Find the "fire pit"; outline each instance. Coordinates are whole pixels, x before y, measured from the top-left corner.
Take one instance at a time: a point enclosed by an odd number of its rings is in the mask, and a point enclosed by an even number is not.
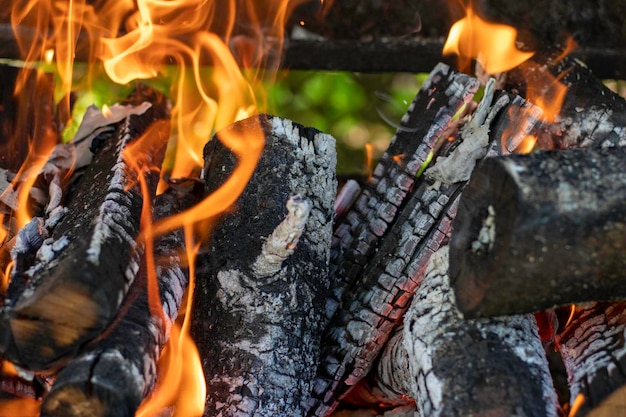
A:
[[[267,4],[141,3],[131,5],[75,2],[10,4],[5,9],[0,35],[6,42],[0,50],[12,88],[3,92],[2,129],[8,139],[0,150],[3,294],[0,323],[2,361],[0,414],[10,416],[245,416],[408,415],[571,416],[612,414],[622,406],[625,307],[621,278],[626,262],[626,237],[622,203],[625,192],[626,101],[606,88],[578,58],[585,57],[604,77],[624,75],[623,58],[604,68],[602,58],[619,56],[620,41],[601,51],[584,31],[574,36],[589,43],[577,48],[558,29],[533,23],[530,11],[518,23],[511,17],[520,12],[494,1],[461,10],[429,10],[429,0],[420,5],[273,1]],[[272,76],[281,65],[290,68],[429,72],[369,178],[343,180],[337,193],[335,137],[282,117],[264,114],[255,97],[259,80]],[[82,100],[75,91],[92,87],[98,70],[120,86],[118,103],[91,107],[75,121]],[[398,23],[384,28],[372,13],[375,7]],[[614,6],[602,3],[594,17],[607,18]],[[452,55],[474,76],[451,68]],[[559,381],[554,366],[564,367],[569,382]],[[565,30],[576,20],[574,13],[564,16]],[[353,27],[342,27],[346,14],[354,16]]]

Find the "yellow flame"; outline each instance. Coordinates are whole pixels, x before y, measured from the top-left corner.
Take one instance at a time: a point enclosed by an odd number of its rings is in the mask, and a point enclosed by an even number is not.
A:
[[[443,49],[443,54],[456,54],[461,57],[476,59],[488,73],[493,74],[504,72],[516,67],[528,59],[535,53],[531,52],[525,52],[518,50],[515,44],[517,35],[517,31],[512,27],[506,25],[487,22],[477,15],[470,4],[466,10],[466,16],[454,24],[451,28]]]
[[[568,414],[568,417],[575,417],[578,412],[584,403],[585,402],[585,398],[584,394],[580,393],[576,396],[576,397]]]
[[[202,150],[211,135],[240,119],[259,113],[259,106],[253,85],[266,74],[262,67],[275,70],[281,50],[284,25],[288,13],[302,0],[270,0],[263,2],[230,0],[222,2],[207,0],[101,0],[93,2],[85,0],[0,0],[6,3],[0,15],[7,15],[8,10],[22,57],[28,62],[53,62],[60,84],[62,113],[69,118],[69,94],[76,89],[74,59],[78,50],[85,50],[90,70],[100,63],[112,81],[121,84],[167,76],[171,86],[173,161],[167,168],[169,176],[178,177],[197,175],[202,165]],[[153,315],[163,314],[152,301],[159,299],[152,255],[152,237],[183,226],[185,231],[191,277],[193,281],[193,262],[198,245],[191,241],[194,225],[227,209],[243,190],[253,172],[264,145],[264,136],[260,125],[245,134],[228,130],[220,135],[220,140],[237,155],[239,163],[231,177],[216,191],[199,204],[185,212],[152,224],[149,205],[142,209],[142,237],[146,243],[146,254],[150,261],[148,290]],[[169,394],[152,396],[142,407],[141,415],[148,415],[168,404],[175,404],[177,416],[202,415],[206,395],[200,360],[188,330],[191,312],[187,311],[181,328],[174,327],[161,363],[164,370],[159,380]],[[47,159],[55,141],[36,140],[28,159],[16,177],[19,182],[19,211],[15,216],[19,228],[31,219],[28,198],[37,174]],[[16,84],[16,95],[26,86],[29,74],[23,73]],[[36,28],[36,36],[22,36],[24,28]],[[145,180],[141,174],[138,179],[145,193]],[[2,240],[9,236],[8,230],[1,228]],[[181,378],[193,381],[193,390]]]
[[[112,114],[112,112],[109,107],[105,103],[102,107],[101,112],[102,110],[102,115],[106,118],[110,117]]]
[[[191,227],[185,227],[185,233],[190,279],[185,311],[182,326],[175,322],[170,331],[170,335],[160,361],[160,371],[159,382],[155,390],[142,405],[136,413],[136,417],[150,417],[157,414],[164,408],[171,405],[175,406],[175,415],[187,417],[203,416],[206,394],[206,385],[199,354],[195,344],[189,333],[193,292],[195,285],[195,257],[199,246],[193,242],[193,231]]]
[[[523,65],[520,69],[523,75],[529,80],[527,88],[526,99],[543,110],[542,118],[545,122],[552,123],[556,122],[563,104],[567,91],[567,87],[559,80],[567,73],[562,73],[557,77],[552,76],[545,68],[540,68],[536,63],[528,62]]]

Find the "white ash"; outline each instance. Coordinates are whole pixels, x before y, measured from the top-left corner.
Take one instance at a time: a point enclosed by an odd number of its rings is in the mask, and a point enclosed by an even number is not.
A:
[[[58,206],[52,210],[48,213],[48,217],[45,224],[46,228],[50,230],[56,227],[56,226],[69,211],[68,207]]]
[[[18,232],[15,243],[12,250],[12,259],[16,259],[17,253],[27,253],[39,249],[42,245],[49,234],[44,221],[41,217],[35,217]]]
[[[135,238],[127,233],[120,225],[118,221],[125,222],[128,215],[128,209],[114,200],[120,198],[125,198],[124,194],[118,191],[124,190],[128,184],[128,175],[122,154],[124,148],[132,138],[129,129],[129,120],[127,119],[122,129],[125,131],[117,149],[118,155],[115,165],[112,169],[113,173],[113,177],[110,182],[107,195],[104,202],[100,207],[98,215],[94,220],[95,226],[93,235],[87,251],[87,260],[95,265],[99,264],[101,245],[112,236],[118,236],[129,243],[132,249],[135,245]]]
[[[495,240],[496,227],[495,218],[495,210],[493,205],[489,205],[487,211],[487,216],[483,220],[483,224],[479,232],[477,240],[473,241],[471,247],[472,252],[476,253],[488,251],[491,251],[493,248]]]
[[[270,277],[277,273],[281,268],[283,261],[294,252],[300,238],[308,220],[311,210],[311,204],[309,200],[303,198],[300,194],[289,198],[286,205],[288,212],[284,220],[277,226],[269,237],[264,242],[262,248],[261,253],[256,259],[252,267],[253,272],[257,277],[262,278]]]
[[[464,320],[456,305],[454,294],[450,286],[448,274],[448,247],[442,247],[432,256],[424,276],[424,280],[405,316],[404,323],[404,336],[403,343],[409,355],[409,365],[413,376],[412,392],[423,415],[440,415],[435,412],[441,407],[444,384],[433,371],[433,352],[443,343],[454,343],[452,337],[460,326],[468,326],[479,331],[483,339],[495,336],[502,342],[506,350],[512,352],[524,363],[528,365],[534,377],[544,389],[542,393],[547,416],[556,416],[556,407],[557,401],[548,369],[547,360],[537,330],[533,315],[527,315],[482,319]],[[420,397],[427,394],[428,398]]]
[[[477,161],[485,157],[488,151],[490,140],[489,133],[491,124],[501,109],[509,103],[509,97],[503,94],[492,107],[495,80],[491,79],[486,87],[484,96],[470,121],[460,130],[461,142],[455,150],[447,157],[441,156],[437,157],[436,163],[425,171],[425,176],[438,183],[452,184],[469,179]]]
[[[70,143],[72,147],[72,159],[75,160],[74,167],[79,168],[90,164],[93,156],[90,149],[93,141],[96,137],[105,131],[111,129],[110,125],[117,123],[132,115],[139,115],[144,113],[153,105],[148,102],[144,102],[136,106],[115,104],[109,107],[109,112],[105,115],[100,109],[93,105],[88,108],[76,134]]]

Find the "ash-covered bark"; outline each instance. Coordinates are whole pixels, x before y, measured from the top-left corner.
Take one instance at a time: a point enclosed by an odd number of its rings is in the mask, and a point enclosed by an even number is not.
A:
[[[624,394],[626,387],[626,346],[623,333],[626,329],[626,302],[615,303],[593,303],[589,305],[577,307],[571,321],[557,336],[557,344],[567,371],[570,393],[570,406],[581,395],[585,400],[575,416],[616,416],[622,413],[626,405]]]
[[[328,302],[327,315],[329,320],[340,305],[344,292],[352,287],[371,256],[378,249],[382,238],[399,214],[399,209],[405,202],[415,182],[415,176],[428,158],[430,153],[441,145],[440,137],[451,123],[454,116],[464,104],[471,100],[478,87],[478,82],[464,74],[457,73],[444,64],[439,64],[432,72],[411,104],[389,146],[374,170],[371,178],[361,191],[351,209],[346,212],[342,222],[337,225],[334,232],[331,253],[331,295]]]
[[[456,307],[448,276],[448,247],[442,247],[431,258],[425,275],[405,316],[403,327],[398,327],[377,362],[374,374],[380,390],[392,393],[387,395],[415,399],[417,415],[425,417],[444,416],[448,417],[472,415],[542,417],[557,416],[558,405],[542,344],[532,315],[514,316],[502,318],[465,320]]]
[[[531,88],[535,90],[534,96],[539,95],[544,98],[546,106],[558,106],[559,101],[557,91],[559,86],[566,90],[561,107],[554,109],[557,114],[554,120],[548,120],[534,133],[538,138],[539,146],[544,149],[561,149],[573,147],[606,147],[626,145],[626,100],[610,90],[580,61],[563,53],[539,53],[510,73],[508,89],[515,88],[528,96]]]
[[[102,339],[86,348],[58,373],[52,388],[42,403],[42,416],[51,417],[133,417],[139,405],[153,387],[157,377],[157,361],[168,336],[171,325],[177,316],[188,281],[186,263],[181,259],[184,255],[184,236],[182,230],[176,230],[156,238],[154,242],[154,259],[162,313],[159,317],[151,314],[147,290],[147,266],[144,260],[117,318]],[[154,210],[155,220],[183,211],[199,201],[202,194],[201,190],[194,192],[193,188],[174,185],[156,198]]]
[[[198,256],[197,279],[193,308],[192,333],[202,358],[208,393],[205,416],[302,416],[317,363],[328,283],[328,262],[332,225],[333,203],[336,192],[334,139],[330,136],[277,117],[263,115],[238,122],[228,128],[243,133],[262,129],[265,137],[265,146],[254,174],[234,206],[213,224],[210,242]],[[219,142],[220,132],[205,148],[205,177],[207,194],[221,185],[232,172],[235,162],[232,153]]]
[[[337,405],[339,400],[351,390],[368,371],[396,325],[400,322],[421,279],[431,256],[449,237],[452,219],[455,215],[459,195],[474,164],[486,156],[501,153],[511,143],[517,142],[517,138],[532,128],[534,124],[522,125],[521,132],[505,134],[506,128],[517,123],[515,119],[533,107],[507,94],[499,94],[494,99],[494,91],[490,88],[472,121],[461,129],[460,143],[445,146],[433,166],[417,179],[411,178],[412,188],[406,191],[406,199],[392,212],[397,216],[387,219],[375,251],[367,252],[368,258],[359,253],[362,266],[356,265],[348,271],[358,275],[357,280],[344,295],[341,307],[333,317],[324,334],[322,354],[309,409],[310,415],[324,416]],[[364,235],[353,236],[357,248],[368,247]],[[339,252],[340,261],[347,264],[355,252]],[[383,191],[389,183],[385,177],[373,180]],[[388,206],[381,204],[376,211],[374,204],[369,213],[381,213]],[[490,129],[502,135],[490,137]],[[448,134],[457,134],[453,128]],[[359,209],[359,199],[354,208]],[[350,222],[350,212],[345,219]],[[525,111],[519,110],[525,105]],[[510,117],[501,116],[508,113]]]
[[[48,214],[43,234],[45,239],[34,255],[31,243],[19,238],[13,250],[14,264],[10,285],[0,320],[0,343],[3,353],[13,362],[27,368],[38,370],[50,369],[69,357],[73,356],[82,345],[100,334],[115,316],[138,270],[142,247],[134,241],[139,232],[140,216],[143,201],[136,175],[124,159],[122,152],[151,126],[151,141],[135,158],[146,172],[146,178],[153,195],[159,175],[151,168],[160,166],[169,132],[167,101],[158,95],[151,98],[152,108],[140,115],[131,115],[118,124],[114,133],[106,132],[94,141],[93,149],[96,153],[92,164],[87,167],[83,176],[74,187],[65,207],[59,206]],[[139,93],[132,99],[138,102],[147,97]]]
[[[487,160],[474,173],[462,196],[451,242],[451,275],[460,310],[469,317],[535,312],[558,305],[624,298],[623,272],[626,268],[626,227],[623,202],[626,195],[626,148],[616,147],[604,149],[547,151]]]

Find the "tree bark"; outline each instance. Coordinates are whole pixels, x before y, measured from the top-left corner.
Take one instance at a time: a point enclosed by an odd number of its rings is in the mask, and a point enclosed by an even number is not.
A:
[[[486,160],[475,172],[460,201],[459,211],[453,226],[455,231],[451,243],[451,275],[460,311],[468,317],[474,317],[533,312],[560,305],[592,301],[621,299],[626,296],[622,283],[626,260],[624,253],[626,242],[623,202],[626,195],[626,148],[618,147],[600,150],[572,150],[550,151]]]
[[[14,249],[15,265],[0,319],[0,342],[4,354],[14,363],[33,370],[50,370],[76,354],[82,345],[98,336],[115,316],[138,270],[142,248],[135,240],[139,233],[140,217],[143,200],[135,171],[130,168],[122,153],[142,135],[147,132],[149,138],[133,158],[147,172],[146,179],[153,197],[159,175],[149,168],[160,166],[169,134],[168,105],[164,97],[151,98],[152,107],[142,115],[131,115],[119,124],[114,134],[105,133],[95,141],[100,147],[69,199],[66,207],[58,206],[44,221],[43,242],[38,249],[26,238],[19,238]],[[149,98],[139,91],[131,99],[134,103]],[[42,221],[36,217],[33,222]]]
[[[240,133],[253,133],[261,129],[265,137],[265,146],[255,172],[231,212],[225,214],[215,224],[205,253],[198,255],[197,282],[193,305],[192,333],[202,357],[208,392],[205,415],[240,416],[302,416],[317,362],[328,284],[328,262],[332,225],[333,202],[336,192],[334,139],[330,136],[277,117],[260,116],[241,121],[228,128]],[[230,132],[222,131],[205,148],[206,193],[212,193],[232,172],[235,162],[231,153],[218,139]]]
[[[389,397],[410,398],[415,400],[418,414],[422,417],[484,415],[492,417],[525,416],[547,417],[557,416],[558,404],[543,347],[532,314],[500,318],[464,320],[456,307],[448,276],[448,246],[438,250],[430,259],[427,271],[404,318],[404,326],[398,327],[379,358],[370,378],[370,383]]]
[[[188,271],[182,259],[185,239],[181,229],[156,238],[154,245],[154,257],[162,314],[153,314],[148,297],[148,276],[145,258],[117,318],[101,340],[83,349],[80,354],[59,372],[51,390],[42,403],[42,417],[133,417],[140,404],[153,387],[157,377],[157,363],[171,326],[178,314],[188,282]],[[155,220],[181,212],[198,202],[203,191],[194,192],[180,185],[173,186],[156,198],[154,210]]]

